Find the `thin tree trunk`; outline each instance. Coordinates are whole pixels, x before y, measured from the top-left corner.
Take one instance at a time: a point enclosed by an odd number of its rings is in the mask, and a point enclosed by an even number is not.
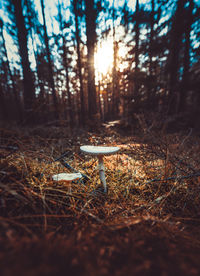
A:
[[[135,67],[136,79],[134,87],[134,95],[136,102],[138,97],[139,91],[139,86],[137,81],[137,77],[139,62],[139,38],[140,34],[139,23],[139,0],[136,0],[136,8],[135,12],[136,16],[135,29]]]
[[[55,87],[53,72],[53,68],[52,64],[50,51],[49,44],[49,40],[47,32],[46,21],[44,9],[45,9],[44,5],[44,1],[42,0],[41,1],[41,6],[42,10],[43,22],[44,35],[46,50],[48,62],[49,80],[50,86],[52,90],[53,101],[54,105],[55,119],[59,119],[58,98],[57,100],[57,97]]]
[[[66,46],[66,42],[64,34],[64,28],[62,16],[61,9],[61,5],[59,1],[58,3],[58,14],[60,27],[62,39],[63,58],[63,64],[65,71],[66,82],[66,86],[68,101],[68,108],[69,112],[70,124],[71,129],[73,128],[74,124],[74,115],[72,101],[70,89],[69,80],[69,70],[67,58],[68,53],[67,52]]]
[[[113,0],[113,19],[112,17],[113,23],[113,62],[112,79],[112,85],[113,83],[112,92],[112,113],[115,119],[119,112],[119,92],[117,82],[117,69],[116,71],[117,65],[117,54],[118,46],[116,41],[115,32],[115,16],[114,3],[115,1]]]
[[[34,24],[31,20],[31,11],[30,5],[31,3],[27,0],[25,0],[26,8],[27,6],[28,20],[29,30],[32,43],[33,53],[36,65],[36,77],[38,85],[40,89],[40,98],[43,102],[44,100],[44,85],[42,81],[41,80],[41,74],[39,73],[38,58],[37,48],[35,44],[33,29]],[[33,18],[32,18],[33,21],[35,19]]]
[[[101,96],[101,83],[99,78],[98,85],[98,95],[99,107],[100,117],[101,121],[104,121],[104,116],[102,108],[102,99],[103,93]]]
[[[155,84],[153,82],[153,76],[155,73],[155,68],[153,71],[153,56],[152,51],[154,38],[154,34],[155,16],[155,1],[153,0],[151,0],[151,13],[150,18],[151,16],[150,23],[150,30],[149,47],[149,71],[150,83],[148,89],[148,97],[151,102],[152,97],[153,99],[155,95],[156,88]]]
[[[154,36],[154,25],[155,17],[154,19],[155,15],[155,1],[153,0],[151,0],[151,20],[150,27],[151,25],[150,33],[149,48],[149,73],[151,77],[153,74],[152,56],[152,47]]]
[[[69,70],[68,66],[67,57],[66,45],[66,41],[64,36],[62,33],[63,46],[62,44],[63,52],[63,63],[65,71],[66,83],[67,96],[68,100],[68,105],[70,121],[70,127],[73,128],[74,124],[74,116],[72,100],[71,95],[69,81]]]
[[[179,23],[184,19],[182,19],[184,8],[184,6],[185,0],[179,0],[177,4],[177,7],[174,18],[173,18],[171,34],[171,43],[169,61],[169,66],[170,70],[169,77],[169,102],[168,113],[170,114],[176,112],[177,105],[178,89],[178,74],[180,58],[180,52],[182,44],[183,28],[182,24]]]
[[[136,16],[135,32],[135,68],[136,72],[138,70],[139,60],[139,37],[140,33],[139,26],[139,0],[137,0],[136,3],[136,12],[135,10]]]
[[[190,4],[188,10],[187,16],[186,16],[185,33],[185,37],[184,54],[183,73],[181,84],[180,95],[180,99],[178,111],[184,111],[186,107],[186,101],[187,93],[189,86],[189,78],[190,58],[190,51],[191,43],[190,39],[191,27],[193,20],[193,16],[192,12],[193,10],[194,4],[193,0],[190,0]]]
[[[80,49],[80,34],[78,20],[78,8],[77,6],[78,2],[79,1],[75,0],[73,2],[74,7],[75,21],[75,32],[77,48],[77,60],[78,72],[80,87],[80,99],[81,111],[80,122],[83,126],[85,124],[86,114],[85,101],[83,85],[83,79],[81,70],[82,68],[81,56]]]
[[[97,112],[96,90],[95,83],[95,78],[94,57],[95,50],[96,36],[96,12],[94,8],[94,0],[85,0],[86,10],[86,26],[87,46],[87,57],[88,77],[88,106],[90,119],[92,119]]]
[[[0,112],[2,117],[0,118],[5,119],[7,118],[7,110],[5,100],[3,89],[0,81]]]

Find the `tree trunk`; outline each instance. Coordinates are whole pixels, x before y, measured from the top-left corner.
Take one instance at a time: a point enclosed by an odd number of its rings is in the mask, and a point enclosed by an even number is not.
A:
[[[86,26],[87,46],[87,58],[88,78],[88,106],[90,119],[92,119],[97,112],[96,90],[95,83],[95,78],[94,57],[95,50],[96,36],[96,12],[94,8],[94,0],[85,0],[86,12]]]
[[[154,36],[154,23],[155,17],[154,19],[155,15],[155,1],[153,0],[151,0],[151,18],[150,25],[151,27],[150,32],[149,49],[149,75],[152,76],[153,74],[152,55],[152,47]]]
[[[139,91],[139,86],[137,80],[138,74],[139,57],[139,38],[140,34],[139,23],[139,0],[136,0],[136,8],[135,12],[136,16],[135,27],[135,71],[136,75],[134,87],[134,97],[137,104],[137,102]]]
[[[139,70],[138,69],[139,61],[139,37],[140,33],[139,26],[139,0],[137,0],[136,3],[136,12],[135,10],[136,15],[135,30],[135,71]]]
[[[24,2],[26,6],[27,10],[27,16],[29,28],[29,31],[32,43],[33,52],[36,65],[36,77],[37,81],[40,91],[40,98],[43,103],[44,101],[44,84],[42,80],[41,75],[39,71],[38,59],[38,55],[37,48],[34,37],[35,25],[35,21],[34,23],[35,17],[32,16],[31,4],[30,0],[25,0]]]
[[[50,51],[49,44],[49,40],[47,32],[46,22],[44,8],[45,10],[44,4],[44,0],[41,0],[41,6],[42,10],[43,22],[44,35],[46,50],[48,62],[49,80],[50,86],[52,90],[53,101],[54,105],[54,109],[55,119],[59,119],[59,114],[58,101],[55,88],[54,78],[53,73],[53,69],[52,64]]]
[[[5,55],[6,60],[6,64],[8,72],[11,82],[12,89],[15,103],[17,108],[17,115],[21,122],[22,118],[22,109],[19,97],[15,83],[11,70],[9,61],[6,47],[5,40],[3,33],[3,22],[0,23],[2,23],[0,27],[0,36],[2,39],[3,44],[3,48]],[[5,107],[4,108],[5,110]]]
[[[69,115],[70,121],[70,127],[73,128],[74,124],[74,117],[73,106],[71,94],[70,90],[69,79],[69,71],[67,59],[67,58],[66,41],[64,36],[62,33],[63,46],[62,44],[63,52],[63,63],[65,71],[66,82],[66,86],[68,102]]]
[[[178,0],[177,7],[173,20],[172,25],[171,34],[170,45],[171,43],[169,58],[169,96],[168,113],[171,114],[177,112],[178,92],[178,80],[179,72],[178,74],[180,63],[180,51],[182,46],[183,26],[179,23],[183,20],[182,16],[183,16],[185,0]]]
[[[80,86],[80,99],[81,111],[80,122],[83,126],[85,124],[86,114],[85,109],[86,111],[85,102],[84,92],[83,85],[83,79],[81,70],[82,68],[81,56],[80,49],[80,34],[78,20],[78,9],[77,4],[78,6],[78,2],[79,1],[75,0],[73,2],[75,18],[75,32],[77,48],[77,58],[78,74]]]
[[[7,110],[5,100],[3,89],[0,81],[0,109],[1,119],[4,119],[2,120],[6,119],[8,114],[7,115]]]
[[[30,68],[30,64],[28,56],[28,43],[27,36],[28,38],[27,30],[25,26],[25,21],[24,19],[21,0],[12,0],[12,1],[14,8],[14,12],[16,20],[17,31],[19,47],[19,51],[21,59],[22,68],[23,74],[24,97],[24,107],[26,112],[27,110],[29,114],[32,109],[33,109],[33,105],[35,97],[35,87],[33,77],[33,75]]]
[[[180,99],[179,106],[178,110],[181,112],[185,111],[186,106],[186,102],[187,92],[189,88],[189,78],[190,58],[190,54],[191,42],[190,40],[191,26],[193,22],[193,13],[192,15],[194,4],[193,0],[190,0],[189,8],[188,9],[187,14],[185,17],[186,20],[185,25],[185,34],[184,53],[183,70],[183,74],[180,88]]]
[[[153,83],[153,76],[154,72],[153,67],[153,55],[152,53],[153,49],[154,33],[155,15],[155,1],[153,0],[151,0],[151,7],[150,24],[150,30],[149,47],[149,75],[150,81],[148,89],[148,97],[149,101],[152,101],[152,97],[153,99],[155,97],[155,93],[156,89],[155,83]]]
[[[112,86],[113,84],[112,91],[112,113],[114,118],[116,118],[117,115],[118,117],[119,111],[119,89],[117,83],[117,69],[116,71],[117,65],[117,59],[118,45],[116,41],[115,32],[115,13],[114,4],[114,0],[113,1],[113,19],[112,17],[113,25],[113,62],[112,79]]]
[[[74,114],[72,101],[70,89],[69,80],[69,70],[67,56],[68,55],[66,47],[66,40],[64,34],[64,28],[62,16],[61,9],[61,5],[58,1],[58,14],[59,22],[61,33],[62,40],[63,58],[63,64],[65,72],[66,82],[66,86],[68,101],[68,108],[69,112],[70,124],[71,130],[74,126]]]

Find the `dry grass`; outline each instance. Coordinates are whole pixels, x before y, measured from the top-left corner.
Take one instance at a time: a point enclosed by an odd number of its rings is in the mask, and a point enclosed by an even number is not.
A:
[[[200,186],[199,137],[185,134],[177,134],[161,136],[152,134],[144,138],[134,137],[121,137],[116,133],[102,131],[100,134],[82,132],[70,134],[64,128],[28,129],[16,129],[9,130],[1,128],[0,167],[0,225],[1,229],[0,248],[0,262],[2,269],[2,275],[54,275],[126,275],[199,275],[200,271],[199,259],[200,255]],[[79,148],[82,144],[118,145],[120,149],[119,154],[105,158],[106,173],[108,186],[108,195],[103,195],[97,191],[100,184],[95,159],[80,153]],[[82,180],[73,182],[72,194],[68,194],[68,188],[62,183],[53,182],[50,177],[56,173],[67,171],[59,161],[53,161],[64,152],[69,152],[64,160],[77,170],[88,175],[91,179],[86,182]]]

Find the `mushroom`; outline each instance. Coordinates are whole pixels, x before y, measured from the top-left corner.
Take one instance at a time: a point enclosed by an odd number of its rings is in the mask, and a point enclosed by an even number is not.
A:
[[[80,147],[80,150],[86,154],[90,154],[91,155],[97,156],[98,160],[98,166],[100,178],[102,184],[104,188],[104,192],[107,193],[107,188],[105,175],[105,171],[103,157],[106,155],[110,155],[115,153],[119,151],[119,147],[98,146],[87,145],[85,145]]]
[[[69,188],[69,192],[71,195],[71,182],[74,180],[80,179],[82,176],[82,174],[80,173],[58,173],[60,174],[53,175],[52,178],[54,181],[60,182],[61,181],[67,184]]]

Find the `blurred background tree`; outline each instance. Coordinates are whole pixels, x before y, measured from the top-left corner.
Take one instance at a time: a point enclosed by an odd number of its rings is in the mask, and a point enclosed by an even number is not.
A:
[[[200,93],[199,89],[200,55],[199,49],[200,43],[200,7],[198,1],[192,0],[173,0],[121,1],[77,0],[65,1],[61,0],[53,1],[39,0],[3,0],[1,5],[0,36],[1,53],[0,68],[0,81],[1,119],[29,123],[35,122],[42,123],[54,120],[58,123],[63,123],[71,128],[77,126],[96,125],[107,120],[121,119],[134,124],[135,115],[147,112],[162,113],[166,117],[184,114],[188,117],[195,118],[199,113]]]

